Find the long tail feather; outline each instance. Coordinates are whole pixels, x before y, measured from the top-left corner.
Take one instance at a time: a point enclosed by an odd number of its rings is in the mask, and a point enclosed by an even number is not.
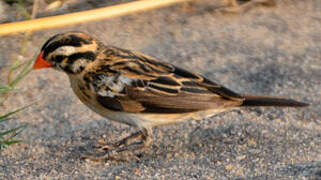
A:
[[[263,96],[248,95],[244,95],[245,100],[243,102],[242,106],[270,106],[289,107],[304,107],[309,105],[309,104],[301,102],[296,101],[291,99],[287,99],[275,97]]]

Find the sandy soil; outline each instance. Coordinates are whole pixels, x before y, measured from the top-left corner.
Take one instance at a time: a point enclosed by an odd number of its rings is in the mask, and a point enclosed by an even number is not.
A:
[[[211,118],[154,129],[154,143],[151,149],[141,153],[141,161],[95,163],[84,161],[79,158],[80,154],[90,149],[97,139],[105,135],[110,142],[124,137],[135,130],[129,127],[109,121],[95,114],[85,107],[75,96],[70,88],[66,75],[52,70],[41,70],[31,73],[19,86],[20,90],[9,99],[1,111],[5,112],[37,100],[37,104],[22,113],[15,119],[0,128],[14,127],[20,124],[29,124],[20,136],[24,143],[12,146],[0,152],[0,179],[321,179],[321,30],[321,3],[317,0],[287,0],[273,8],[258,7],[239,15],[226,15],[215,12],[215,3],[208,1],[197,1],[192,4],[183,4],[170,7],[107,20],[36,32],[27,44],[28,52],[25,58],[30,58],[36,53],[47,38],[56,33],[65,31],[78,30],[90,33],[105,43],[129,49],[137,50],[194,71],[199,72],[211,79],[240,93],[275,95],[294,98],[312,104],[308,107],[300,109],[279,108],[246,108],[221,114]],[[0,36],[0,65],[3,66],[10,59],[15,58],[22,39],[22,35]]]

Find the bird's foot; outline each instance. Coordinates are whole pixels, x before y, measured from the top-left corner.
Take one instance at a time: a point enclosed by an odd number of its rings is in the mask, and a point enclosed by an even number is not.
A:
[[[130,152],[118,153],[120,152],[112,151],[106,151],[103,153],[96,153],[98,154],[90,153],[86,153],[81,155],[81,157],[82,159],[96,162],[105,162],[109,160],[115,161],[126,162],[131,161],[129,160],[135,159],[138,161],[140,160],[139,157],[134,154]]]
[[[82,159],[86,159],[94,161],[103,161],[110,160],[123,161],[127,161],[130,159],[134,159],[139,160],[139,158],[133,153],[137,150],[142,150],[151,145],[152,141],[151,134],[151,130],[149,129],[142,129],[142,130],[132,134],[129,136],[115,143],[109,144],[104,141],[106,140],[100,140],[98,141],[98,145],[94,147],[101,153],[93,154],[84,154],[82,155]],[[137,139],[138,138],[142,139],[139,141],[133,141]]]
[[[107,151],[110,150],[116,150],[118,148],[124,147],[129,145],[130,143],[139,138],[141,138],[142,134],[142,131],[138,131],[124,138],[119,141],[112,143],[108,143],[105,138],[102,138],[98,140],[98,144],[94,146],[94,148],[101,152]]]
[[[93,146],[97,151],[102,152],[103,152],[117,148],[117,144],[115,143],[110,143],[106,142],[106,140],[102,138],[103,139],[99,139],[97,144]]]

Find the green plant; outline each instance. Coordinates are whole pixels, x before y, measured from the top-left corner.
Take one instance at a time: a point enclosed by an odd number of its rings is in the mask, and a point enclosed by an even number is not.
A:
[[[16,85],[31,71],[30,65],[32,64],[34,58],[33,58],[25,62],[21,62],[18,58],[9,66],[9,69],[7,77],[7,82],[5,83],[0,81],[0,105],[3,105],[3,103],[7,98],[10,93],[14,90]],[[33,13],[35,12],[29,13],[26,9],[26,5],[28,1],[26,0],[6,0],[6,2],[16,3],[15,4],[15,6],[19,13],[23,15],[27,19],[32,19],[33,17]],[[23,41],[20,48],[19,53],[20,56],[24,56],[26,50],[27,42],[29,41],[31,34],[30,32],[26,32],[24,35]]]
[[[9,146],[10,145],[15,144],[21,142],[21,140],[17,140],[16,137],[22,130],[22,129],[26,127],[26,125],[22,125],[15,128],[10,129],[5,131],[4,132],[0,131],[0,150],[5,148]],[[29,106],[26,106],[24,107],[0,116],[0,124],[11,119],[13,115],[24,109]]]
[[[32,59],[25,61],[27,62],[22,62],[19,60],[15,60],[9,67],[9,69],[7,77],[7,82],[5,83],[0,81],[0,105],[3,105],[3,102],[7,99],[11,92],[15,91],[16,90],[16,86],[32,69],[31,70],[31,65],[33,61],[34,58],[30,58]]]
[[[3,106],[4,101],[8,98],[11,93],[17,90],[16,86],[31,70],[31,65],[33,61],[34,57],[30,59],[25,62],[21,62],[20,60],[15,60],[9,67],[8,75],[6,83],[2,82],[0,82],[0,106]],[[4,132],[0,131],[0,150],[10,145],[15,144],[21,142],[21,141],[16,139],[16,137],[22,130],[25,126],[26,125],[22,125],[5,131]],[[12,119],[12,116],[29,106],[25,106],[25,107],[15,110],[3,115],[0,115],[0,125],[6,121]],[[24,53],[19,52],[22,54]]]
[[[8,98],[11,93],[16,90],[16,86],[31,70],[30,66],[33,61],[31,59],[27,61],[23,63],[22,63],[18,60],[15,61],[9,68],[8,78],[7,83],[0,82],[0,106],[3,106],[4,101]],[[16,137],[22,130],[25,126],[26,125],[22,125],[8,130],[3,131],[0,131],[0,150],[10,145],[15,144],[21,142],[21,141],[16,139]],[[3,115],[0,115],[0,125],[6,121],[7,121],[13,118],[11,117],[16,114],[28,106],[25,106],[25,107],[12,111]]]
[[[3,104],[12,92],[16,91],[16,85],[32,70],[31,67],[34,57],[26,61],[22,61],[17,59],[12,63],[8,62],[12,65],[7,66],[8,72],[6,81],[0,79],[0,106],[3,106]],[[22,125],[8,130],[0,131],[0,150],[10,145],[15,144],[22,141],[16,139],[17,135],[22,131],[25,126],[26,125]],[[34,9],[32,13],[28,12],[26,8],[28,2],[25,0],[8,0],[5,2],[11,3],[15,6],[19,13],[27,19],[33,19],[36,13]],[[0,125],[9,120],[12,119],[12,116],[29,106],[26,106],[19,109],[10,112],[0,116]],[[26,46],[31,34],[29,31],[24,34],[24,39],[21,45],[19,53],[20,56],[24,56],[26,50]]]

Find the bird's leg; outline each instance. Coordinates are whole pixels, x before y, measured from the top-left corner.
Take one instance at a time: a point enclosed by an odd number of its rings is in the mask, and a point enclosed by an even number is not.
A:
[[[98,145],[94,147],[101,151],[104,151],[117,148],[117,147],[126,146],[130,144],[130,142],[136,139],[141,137],[142,135],[142,131],[140,130],[118,141],[113,143],[106,143],[105,140],[100,140],[98,141]]]
[[[151,129],[147,129],[145,128],[141,130],[117,142],[118,146],[112,149],[106,149],[104,154],[100,155],[82,155],[82,159],[87,159],[95,161],[104,161],[109,159],[116,160],[120,160],[124,161],[128,159],[128,155],[126,158],[125,156],[119,157],[117,155],[122,152],[125,152],[138,150],[142,150],[145,148],[150,146],[152,142],[152,138],[151,136],[152,132]],[[136,139],[140,136],[141,140],[141,141],[134,142],[130,144],[128,142],[134,139]],[[136,155],[131,157],[133,157],[137,159]]]
[[[227,6],[227,7],[220,9],[220,11],[230,13],[237,13],[242,12],[254,6],[258,5],[275,6],[276,4],[275,0],[245,0],[248,1],[240,5],[238,2],[238,0],[224,0]]]
[[[145,128],[141,130],[141,141],[131,143],[131,144],[124,146],[120,146],[112,151],[116,152],[131,151],[139,150],[142,150],[150,146],[152,142],[152,134],[151,129],[145,129]]]

